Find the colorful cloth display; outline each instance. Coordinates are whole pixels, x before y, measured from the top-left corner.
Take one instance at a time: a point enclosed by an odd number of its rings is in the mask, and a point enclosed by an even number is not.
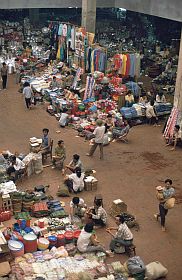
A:
[[[85,68],[88,73],[90,73],[96,71],[105,72],[107,63],[107,57],[105,49],[101,48],[97,48],[93,49],[93,47],[88,47],[86,50],[86,55]]]
[[[78,68],[73,82],[72,88],[75,89],[76,89],[78,82],[80,79],[81,74],[83,74],[83,70],[80,68]]]
[[[163,136],[166,138],[171,137],[173,136],[174,128],[176,124],[179,112],[177,108],[173,107],[173,108],[169,117],[167,123]]]
[[[87,80],[86,85],[84,96],[84,100],[88,99],[94,96],[94,91],[95,79],[91,76],[87,76]]]
[[[116,54],[113,59],[115,70],[118,70],[118,73],[124,76],[139,77],[140,75],[140,55],[138,54]]]

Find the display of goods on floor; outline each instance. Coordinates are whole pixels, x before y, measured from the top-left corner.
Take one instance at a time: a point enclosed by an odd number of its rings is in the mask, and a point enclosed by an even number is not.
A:
[[[16,212],[21,212],[22,208],[22,193],[20,192],[14,192],[12,193],[11,194],[11,198],[13,209],[14,214]]]
[[[20,213],[15,213],[14,216],[15,219],[18,220],[31,220],[31,217],[29,212],[18,212]]]
[[[40,203],[35,203],[32,208],[32,210],[33,216],[38,217],[44,217],[49,215],[49,213],[50,213],[46,202],[38,202]]]
[[[123,218],[124,217],[125,222],[128,226],[130,228],[136,227],[134,228],[139,229],[139,225],[137,221],[136,222],[136,217],[134,215],[130,214],[127,212],[126,213],[122,213]]]
[[[111,264],[106,265],[103,261],[103,252],[96,255],[90,253],[81,255],[77,254],[73,257],[68,256],[67,248],[70,252],[73,252],[74,246],[70,246],[70,244],[68,244],[65,249],[64,247],[57,248],[53,247],[50,251],[46,250],[33,253],[28,253],[20,257],[17,257],[13,263],[11,264],[12,270],[10,277],[10,279],[19,280],[42,279],[47,280],[74,279],[82,280],[85,279],[106,279],[110,280],[119,279],[125,280],[129,279],[128,274],[124,266],[120,262],[116,262]],[[101,260],[100,258],[101,253],[102,254]]]

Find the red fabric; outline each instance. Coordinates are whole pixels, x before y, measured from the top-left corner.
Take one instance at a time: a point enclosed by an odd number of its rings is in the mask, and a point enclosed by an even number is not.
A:
[[[120,54],[116,54],[114,57],[114,61],[115,69],[117,70],[121,68],[122,64],[122,60]]]
[[[125,75],[128,76],[129,76],[130,70],[130,55],[129,54],[125,55],[127,56],[126,71]]]

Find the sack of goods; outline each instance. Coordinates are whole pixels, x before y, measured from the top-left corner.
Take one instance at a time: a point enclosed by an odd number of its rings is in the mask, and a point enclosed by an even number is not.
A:
[[[60,197],[69,197],[70,195],[68,188],[66,185],[62,184],[62,185],[58,187],[57,196]]]
[[[145,265],[144,263],[139,256],[135,256],[133,257],[128,259],[127,263],[127,267],[130,274],[134,276],[134,275],[145,272]]]
[[[166,209],[170,209],[174,207],[175,203],[175,198],[169,198],[164,204],[164,208]]]
[[[157,262],[152,262],[147,265],[146,266],[146,272],[145,276],[146,276],[148,280],[154,280],[162,277],[166,277],[168,273],[168,271],[160,262],[156,261]]]

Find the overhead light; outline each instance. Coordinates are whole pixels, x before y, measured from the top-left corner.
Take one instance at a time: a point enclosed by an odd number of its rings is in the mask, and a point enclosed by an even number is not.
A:
[[[71,9],[72,8],[74,7],[67,7]]]
[[[119,8],[120,11],[125,11],[127,10],[123,8]]]

